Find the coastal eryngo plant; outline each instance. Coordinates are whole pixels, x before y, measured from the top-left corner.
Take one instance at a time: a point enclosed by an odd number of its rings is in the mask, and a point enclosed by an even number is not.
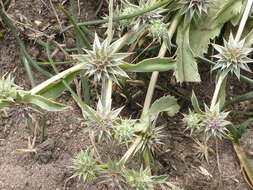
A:
[[[38,95],[33,95],[28,92],[23,90],[18,86],[14,83],[14,78],[11,77],[11,75],[6,76],[5,74],[0,80],[0,109],[9,108],[11,115],[17,117],[17,119],[21,119],[25,117],[31,116],[31,113],[35,112],[40,114],[42,110],[51,111],[60,111],[68,107],[65,106],[57,103]]]
[[[169,51],[171,50],[171,42],[170,37],[168,31],[168,25],[170,24],[166,24],[160,19],[158,19],[148,24],[147,28],[149,32],[149,36],[153,37],[153,39],[159,40],[157,41],[161,43],[164,42]]]
[[[206,134],[207,138],[211,137],[211,136],[220,138],[220,139],[224,137],[228,137],[227,133],[228,131],[227,127],[232,123],[226,120],[226,119],[229,113],[229,112],[220,111],[219,106],[219,104],[217,104],[212,110],[205,106],[205,113],[204,118],[200,124],[201,128],[200,128],[203,133]]]
[[[189,129],[192,135],[195,132],[201,130],[199,129],[200,127],[200,122],[202,121],[203,115],[198,113],[192,112],[194,111],[189,110],[189,113],[187,114],[183,114],[184,118],[183,117],[183,122],[186,126],[186,128],[188,131]]]
[[[132,143],[135,136],[135,130],[134,126],[136,122],[136,120],[128,119],[124,119],[126,120],[121,120],[115,125],[113,129],[114,137],[118,142],[127,146],[131,143]]]
[[[101,180],[102,181],[98,183],[105,184],[109,189],[114,190],[124,190],[128,187],[125,179],[123,175],[122,174],[125,168],[123,164],[122,163],[114,162],[110,160],[110,161],[107,162],[107,168],[102,171],[100,176],[99,177]]]
[[[187,24],[193,19],[195,21],[197,21],[202,15],[207,14],[208,14],[208,9],[210,8],[211,4],[211,0],[175,0],[170,6],[170,10],[175,11],[173,10],[178,10],[180,15],[184,15],[184,23]]]
[[[79,152],[77,156],[72,160],[72,164],[71,169],[72,167],[75,171],[75,172],[72,177],[79,177],[79,179],[82,178],[85,182],[94,178],[99,175],[100,171],[101,173],[101,169],[97,164],[97,160],[95,159],[94,152],[90,149],[88,148],[87,150]]]
[[[107,140],[112,140],[113,135],[115,126],[119,125],[120,120],[119,115],[123,107],[115,110],[108,110],[102,105],[101,100],[99,100],[97,105],[97,109],[95,110],[92,109],[93,114],[96,115],[96,116],[99,121],[89,118],[87,120],[83,120],[84,122],[88,127],[89,128],[86,128],[87,131],[92,133],[95,137],[98,137],[98,141],[103,140],[109,141]]]
[[[160,184],[164,184],[166,180],[167,177],[165,176],[151,176],[150,173],[150,169],[146,169],[140,168],[140,171],[131,170],[127,169],[125,170],[124,175],[128,184],[133,188],[134,188],[137,190],[148,190],[151,185]]]
[[[253,62],[253,60],[249,58],[250,53],[253,51],[253,49],[245,46],[245,39],[238,41],[234,38],[232,34],[230,34],[229,39],[227,42],[224,38],[224,46],[216,45],[218,44],[213,44],[213,47],[218,51],[218,55],[213,56],[218,59],[216,64],[213,69],[214,70],[223,70],[226,74],[230,72],[235,74],[238,79],[240,79],[241,71],[242,70],[246,70],[244,71],[252,72],[247,64]]]
[[[231,123],[227,120],[226,119],[229,113],[229,112],[220,111],[219,106],[219,104],[216,104],[213,109],[211,109],[207,106],[205,104],[205,112],[200,113],[196,113],[191,111],[190,112],[189,114],[185,114],[183,120],[187,126],[187,129],[191,131],[192,134],[204,134],[207,140],[211,137],[217,137],[219,138],[228,137],[228,130],[227,128]]]
[[[8,77],[4,76],[0,79],[0,102],[5,100],[14,101],[15,98],[16,100],[17,94],[17,89],[19,88],[18,86],[14,84],[14,78],[11,77],[11,75],[6,76]]]
[[[117,77],[128,77],[128,76],[125,71],[121,69],[121,65],[127,63],[123,60],[131,54],[127,53],[116,53],[118,49],[120,41],[119,40],[111,44],[109,44],[107,39],[105,40],[101,43],[97,34],[95,34],[95,37],[92,50],[85,49],[83,50],[87,53],[85,54],[73,55],[73,58],[76,59],[78,63],[83,63],[83,69],[86,70],[85,75],[89,77],[94,76],[94,81],[97,82],[104,78],[110,79],[117,83],[118,83],[118,81]]]

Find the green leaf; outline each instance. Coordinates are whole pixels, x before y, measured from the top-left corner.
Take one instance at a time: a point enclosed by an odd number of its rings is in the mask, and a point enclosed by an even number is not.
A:
[[[201,111],[198,101],[198,100],[193,90],[192,94],[191,101],[195,112],[200,113],[202,113],[202,109]]]
[[[66,105],[60,104],[53,101],[45,98],[41,96],[38,95],[24,94],[22,98],[22,102],[23,101],[30,104],[35,105],[43,109],[43,110],[50,111],[62,111],[68,108]]]
[[[152,118],[153,116],[155,117],[161,112],[167,112],[168,115],[172,117],[173,116],[179,111],[180,107],[177,103],[177,101],[175,97],[171,96],[165,96],[155,101],[151,106],[148,112],[148,113]]]
[[[238,3],[241,4],[241,1],[235,0],[223,1],[217,0],[212,1],[212,6],[209,11],[207,16],[203,17],[197,24],[193,25],[191,25],[190,30],[190,46],[192,49],[195,55],[199,56],[203,56],[204,53],[207,53],[208,46],[210,42],[211,39],[213,39],[219,35],[222,28],[224,24],[239,14],[241,9],[237,10],[238,8]]]
[[[11,105],[12,104],[8,101],[2,100],[0,100],[0,109],[5,108]]]
[[[173,70],[175,69],[175,60],[172,58],[162,58],[154,57],[156,58],[152,58],[146,59],[136,64],[124,64],[120,66],[124,71],[129,72],[152,72],[156,71],[160,72],[164,71]]]
[[[63,84],[62,80],[60,81],[55,82],[57,83],[53,83],[48,86],[39,92],[37,94],[42,96],[46,98],[54,99],[58,97],[66,90],[66,86]],[[79,71],[72,73],[66,77],[64,79],[67,84],[69,84],[73,81],[75,77],[79,72]]]
[[[177,52],[176,65],[177,65],[176,72],[177,81],[182,82],[200,82],[200,76],[199,76],[197,64],[190,46],[189,41],[189,25],[185,28],[183,24],[182,24],[178,26],[177,37],[176,42],[178,46]]]

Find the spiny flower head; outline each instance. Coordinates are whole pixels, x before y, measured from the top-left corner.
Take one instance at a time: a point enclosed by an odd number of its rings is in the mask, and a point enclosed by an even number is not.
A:
[[[109,141],[111,140],[114,133],[114,130],[121,120],[119,116],[120,113],[123,108],[124,107],[119,108],[115,110],[107,110],[102,104],[101,100],[99,99],[96,110],[91,109],[91,110],[93,113],[93,115],[96,115],[97,119],[97,120],[92,119],[94,118],[90,118],[90,117],[85,120],[83,120],[83,123],[88,126],[87,127],[86,130],[91,133],[96,137],[98,137],[99,142],[100,141],[102,140]],[[99,122],[97,121],[98,119],[99,121]]]
[[[212,136],[220,138],[227,136],[226,133],[228,131],[227,126],[232,123],[226,120],[226,119],[229,113],[230,112],[221,112],[219,109],[219,105],[217,104],[213,110],[209,109],[206,105],[205,110],[205,117],[201,123],[200,124],[201,128],[202,126],[202,131],[206,134],[208,138]]]
[[[73,168],[75,171],[73,177],[77,177],[81,178],[82,177],[85,183],[88,180],[90,180],[97,176],[100,171],[101,173],[101,168],[97,165],[97,161],[94,157],[94,155],[93,151],[88,148],[87,150],[83,151],[82,151],[72,160],[72,164],[74,164],[70,167]]]
[[[135,130],[134,125],[136,121],[134,120],[128,119],[130,120],[122,120],[115,125],[113,129],[114,133],[114,138],[121,143],[125,143],[123,144],[127,145],[132,142],[135,135],[134,136]]]
[[[230,72],[235,74],[238,79],[240,79],[240,71],[243,70],[250,72],[251,72],[250,68],[248,67],[247,63],[252,63],[253,61],[253,60],[248,57],[250,53],[251,53],[253,49],[251,48],[245,47],[244,42],[245,44],[245,39],[244,39],[240,41],[235,40],[232,34],[231,33],[229,39],[227,42],[224,38],[224,46],[216,45],[218,44],[213,44],[213,47],[218,51],[218,55],[213,56],[218,59],[216,64],[213,69],[213,70],[218,69],[224,70],[226,74]]]
[[[166,12],[166,9],[160,8],[158,8],[154,10],[146,13],[137,17],[133,19],[128,20],[129,27],[134,25],[139,25],[151,23],[153,21],[157,19],[162,18],[162,13]],[[123,7],[121,12],[121,16],[126,15],[132,14],[140,10],[145,10],[143,9],[149,8],[154,5],[157,1],[158,0],[140,0],[138,5],[133,4],[127,1],[123,1]]]
[[[124,178],[122,174],[124,169],[125,169],[124,165],[120,162],[116,162],[109,160],[107,163],[107,168],[102,171],[101,174],[100,178],[102,179],[101,184],[105,184],[110,190],[123,190],[127,189],[127,185]]]
[[[107,39],[105,40],[101,43],[97,34],[95,34],[95,39],[93,45],[93,49],[91,50],[84,49],[84,51],[88,54],[82,55],[73,55],[73,58],[77,60],[77,62],[82,63],[83,63],[83,69],[86,70],[86,76],[90,77],[93,76],[95,81],[98,82],[103,78],[111,79],[115,82],[118,83],[117,76],[122,77],[128,77],[128,76],[125,71],[121,69],[121,65],[127,63],[123,60],[131,54],[127,53],[116,53],[118,47],[118,43],[120,43],[120,40],[117,41],[111,44],[109,44]]]
[[[188,24],[193,18],[196,22],[203,14],[207,14],[209,9],[211,5],[211,0],[177,0],[171,4],[170,8],[172,11],[177,10],[179,10],[179,14],[184,15],[184,23]]]
[[[168,31],[168,24],[162,23],[164,22],[160,19],[157,19],[148,25],[149,35],[151,36],[159,42],[161,43],[163,41],[166,45],[166,46],[170,52],[171,49],[171,42],[170,37]]]
[[[142,141],[141,142],[136,150],[136,151],[140,150],[142,152],[146,150],[152,151],[150,152],[154,154],[155,154],[155,151],[160,149],[158,147],[164,144],[163,141],[165,137],[167,137],[164,132],[165,125],[164,125],[157,127],[156,125],[156,121],[158,117],[157,115],[156,118],[155,117],[154,121],[150,121],[148,117],[144,117],[140,122],[135,125],[136,131],[136,135],[140,135],[142,137]]]
[[[5,78],[5,74],[0,80],[0,102],[1,100],[14,101],[12,100],[16,99],[18,93],[17,88],[18,90],[18,86],[14,84],[14,78],[11,77],[11,75],[9,75],[6,77]]]
[[[195,132],[199,131],[200,126],[200,122],[202,121],[203,116],[200,114],[193,112],[190,110],[188,114],[184,114],[184,116],[183,121],[187,128],[185,129],[189,129],[191,131],[191,135],[194,131]]]
[[[166,177],[164,176],[151,176],[150,173],[150,169],[145,169],[141,168],[140,171],[136,171],[128,169],[125,169],[124,174],[124,178],[125,176],[126,181],[131,187],[136,189],[137,190],[144,190],[148,189],[150,185],[161,184],[165,183],[166,179]]]

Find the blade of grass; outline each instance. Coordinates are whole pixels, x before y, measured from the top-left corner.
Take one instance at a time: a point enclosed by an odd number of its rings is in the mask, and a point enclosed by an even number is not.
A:
[[[14,25],[8,17],[3,10],[0,9],[0,16],[7,26],[9,27],[15,38],[17,43],[20,47],[21,51],[26,58],[30,65],[36,69],[36,70],[40,72],[44,75],[51,78],[52,74],[48,72],[43,69],[38,65],[34,63],[34,62],[28,53],[23,42],[20,38],[17,31],[16,27]],[[31,72],[30,70],[29,72]]]
[[[77,24],[74,18],[69,14],[67,10],[66,10],[62,7],[60,7],[60,9],[69,19],[73,25],[75,29],[78,33],[84,45],[89,49],[93,48],[92,47],[90,44],[89,40],[88,39],[84,33]]]
[[[25,65],[25,70],[26,72],[32,87],[34,87],[36,85],[32,72],[30,65],[27,60],[25,56],[23,54],[21,50],[21,57],[24,67]]]
[[[89,83],[87,78],[82,77],[81,80],[82,100],[83,99],[86,104],[89,105],[90,103],[90,88]],[[75,31],[76,41],[76,46],[78,50],[78,53],[81,54],[82,52],[82,48],[84,48],[84,44],[81,43],[81,37],[77,29],[75,28],[74,27]],[[75,2],[75,0],[70,0],[71,10],[73,17],[76,23],[78,20],[78,15],[77,8]],[[82,28],[86,29],[86,27],[84,27]]]

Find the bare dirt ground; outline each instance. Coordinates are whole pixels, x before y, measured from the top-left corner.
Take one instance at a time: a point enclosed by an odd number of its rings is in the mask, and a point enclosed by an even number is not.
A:
[[[66,184],[66,189],[73,190],[79,190],[83,189],[92,190],[109,189],[95,182],[86,186],[76,179],[67,180],[74,173],[70,167],[72,158],[81,150],[86,148],[90,143],[88,135],[84,132],[84,128],[78,119],[81,117],[80,111],[74,101],[67,92],[58,99],[58,101],[66,104],[72,106],[72,110],[59,113],[46,113],[47,120],[46,135],[45,141],[41,143],[37,141],[36,146],[40,151],[36,154],[18,154],[14,151],[19,148],[26,148],[27,144],[27,137],[31,135],[31,130],[21,124],[17,124],[16,118],[0,118],[0,190],[63,190]],[[166,152],[158,156],[157,159],[160,163],[158,173],[168,175],[168,181],[186,190],[248,190],[250,189],[243,177],[240,166],[237,159],[230,141],[223,140],[211,141],[210,148],[217,152],[209,155],[209,163],[203,159],[199,159],[196,155],[195,143],[188,135],[181,121],[181,115],[174,118],[163,117],[161,119],[168,122],[167,129],[167,133],[168,137],[165,143],[165,148]],[[9,30],[5,29],[5,36],[0,39],[0,78],[6,73],[12,73],[17,84],[25,89],[30,88],[23,66],[20,59],[20,51],[15,42]],[[20,0],[11,5],[9,12],[12,18],[18,19],[22,16],[33,23],[34,20],[41,20],[43,25],[52,24],[52,26],[57,22],[52,12],[48,3],[44,4],[42,0]],[[206,69],[201,70],[203,78],[203,84],[193,85],[198,97],[202,97],[202,100],[210,100],[211,95],[214,84],[210,82]],[[97,18],[94,14],[98,5],[94,5],[93,1],[81,1],[81,20],[92,20]],[[243,84],[237,82],[231,82],[228,90],[230,97],[253,89],[249,85]],[[244,137],[242,144],[249,154],[253,150],[253,144],[252,139],[253,131],[251,126]],[[30,41],[26,40],[26,44],[33,57],[39,59],[43,59],[43,52],[42,48],[35,45]],[[123,150],[112,151],[110,148],[111,145],[103,144],[100,149],[103,150],[103,155],[111,155],[116,158],[122,155]],[[37,81],[42,81],[46,79],[36,72],[36,77]],[[129,108],[125,113],[139,112]],[[231,118],[235,121],[246,119],[242,118]],[[25,30],[20,33],[27,39]],[[58,1],[52,1],[57,5]],[[175,86],[175,89],[183,87]],[[70,41],[73,36],[69,35]],[[168,75],[162,75],[163,78]]]

